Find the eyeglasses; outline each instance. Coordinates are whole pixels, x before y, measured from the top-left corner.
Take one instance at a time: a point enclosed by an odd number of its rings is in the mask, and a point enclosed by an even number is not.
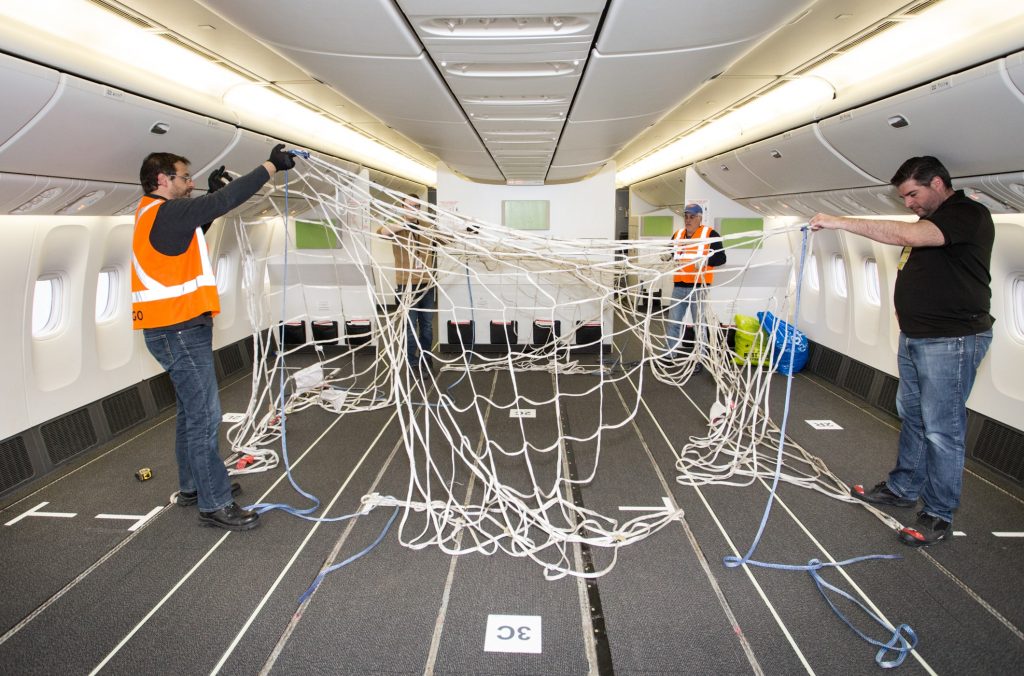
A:
[[[183,179],[186,183],[193,181],[193,177],[189,174],[179,175],[174,174],[170,174],[166,176],[170,179],[179,178]]]

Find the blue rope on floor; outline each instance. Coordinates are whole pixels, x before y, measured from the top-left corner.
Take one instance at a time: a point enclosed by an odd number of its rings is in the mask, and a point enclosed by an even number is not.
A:
[[[326,575],[339,569],[360,558],[372,550],[381,542],[388,532],[398,515],[400,508],[396,507],[384,528],[374,542],[365,549],[337,564],[335,564],[321,571],[303,594],[298,599],[299,605],[305,602],[317,588],[326,576]]]
[[[282,349],[279,373],[279,393],[277,399],[277,405],[281,435],[282,457],[288,479],[293,488],[300,494],[312,502],[312,506],[302,509],[283,503],[255,503],[245,508],[261,514],[274,510],[280,510],[305,520],[319,522],[336,522],[350,519],[360,514],[359,512],[335,517],[315,517],[310,515],[320,507],[321,501],[315,496],[303,490],[294,479],[287,448],[287,431],[285,401],[285,380],[286,364],[284,352]],[[284,252],[283,257],[284,275],[282,290],[281,320],[287,317],[288,257],[288,241],[287,233],[284,239]],[[284,216],[286,227],[289,210],[289,169],[284,170]],[[309,158],[309,151],[293,150],[287,151],[292,155]],[[283,342],[283,335],[278,335],[279,347]]]
[[[804,565],[785,564],[757,561],[752,558],[766,527],[776,495],[780,479],[785,439],[791,400],[792,384],[794,375],[792,366],[797,338],[795,329],[799,316],[801,292],[807,249],[809,228],[805,225],[802,229],[801,253],[797,278],[792,340],[794,349],[788,350],[789,363],[783,415],[780,427],[775,470],[768,500],[758,529],[748,551],[743,557],[727,556],[722,560],[726,568],[733,568],[746,565],[775,569],[808,571],[816,587],[835,614],[863,640],[879,648],[875,658],[876,663],[883,668],[893,668],[901,665],[909,652],[913,650],[917,642],[917,635],[909,625],[904,624],[894,627],[849,594],[825,581],[819,573],[820,569],[831,567],[836,568],[867,560],[902,559],[896,555],[866,555],[834,563],[824,563],[814,558]],[[892,632],[892,637],[884,643],[869,637],[854,626],[826,594],[826,589],[838,594],[859,606],[866,615],[887,631]],[[893,659],[884,659],[889,652],[897,653]]]

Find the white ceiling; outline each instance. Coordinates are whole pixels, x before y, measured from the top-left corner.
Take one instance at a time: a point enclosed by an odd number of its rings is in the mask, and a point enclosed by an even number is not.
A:
[[[471,180],[531,184],[577,180],[595,172],[611,160],[621,167],[700,125],[902,11],[921,4],[890,0],[450,0],[177,0],[123,0],[118,4],[310,105],[431,166],[438,159]]]

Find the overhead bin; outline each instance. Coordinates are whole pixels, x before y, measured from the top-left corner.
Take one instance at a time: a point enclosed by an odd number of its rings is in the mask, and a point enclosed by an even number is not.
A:
[[[740,157],[746,157],[748,149],[743,148],[727,152],[697,163],[696,167],[698,174],[720,192],[733,199],[774,194],[777,192],[774,187],[760,178],[747,168]]]
[[[425,197],[425,190],[426,186],[401,177],[371,169],[369,171],[369,179],[374,183],[394,191],[405,194],[415,193]]]
[[[909,211],[891,186],[886,184],[843,190],[837,190],[808,193],[786,194],[742,199],[737,201],[765,216],[792,216],[807,219],[820,212],[839,215],[859,216],[874,215],[910,215]]]
[[[660,207],[665,207],[683,204],[685,200],[685,184],[686,166],[629,186],[630,190],[650,205]]]
[[[422,50],[408,29],[407,22],[391,0],[360,0],[356,2],[303,2],[287,8],[278,0],[217,0],[203,3],[215,8],[216,13],[244,31],[281,51],[305,49],[311,52],[358,54],[385,56],[414,56]],[[315,13],[315,21],[309,21],[311,13]]]
[[[200,165],[191,156],[193,174],[199,187],[205,189],[207,185],[206,178],[212,169],[224,166],[231,172],[241,175],[249,172],[267,160],[274,146],[281,142],[268,136],[243,129],[234,128],[231,142],[224,147],[221,153],[214,157],[207,163]]]
[[[1005,58],[1006,70],[1009,78],[1016,88],[1024,95],[1024,52],[1020,52],[1009,56]]]
[[[561,167],[552,165],[548,170],[546,177],[546,182],[558,182],[573,181],[585,178],[593,174],[606,165],[606,162],[599,162],[590,164]]]
[[[0,118],[0,151],[7,142],[42,110],[57,90],[60,74],[56,71],[6,55],[0,54],[0,91],[4,92],[3,114]]]
[[[0,172],[6,172],[137,184],[139,167],[146,154],[155,151],[169,151],[188,157],[195,166],[205,166],[229,145],[236,131],[233,126],[130,94],[114,88],[62,74],[55,100],[28,123],[23,130],[0,149]]]
[[[1008,77],[1006,59],[1001,59],[942,79],[872,104],[846,112],[819,122],[821,133],[830,145],[861,169],[871,175],[889,178],[908,157],[927,155],[937,156],[955,177],[1009,172],[1021,169],[1024,162],[1024,134],[1006,134],[1007,121],[1024,119],[1024,97]]]
[[[821,138],[817,125],[811,124],[753,144],[744,149],[742,156],[742,164],[765,183],[771,186],[775,194],[806,192],[850,188],[876,184],[884,184],[885,180],[866,174],[837,153]]]
[[[953,183],[954,188],[964,190],[966,195],[983,204],[994,214],[1024,213],[1024,172],[1013,172],[1007,174],[954,178]]]

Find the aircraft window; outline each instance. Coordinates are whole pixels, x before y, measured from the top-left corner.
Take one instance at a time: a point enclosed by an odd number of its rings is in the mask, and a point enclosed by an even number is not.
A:
[[[845,263],[841,255],[835,254],[832,257],[832,277],[833,287],[837,295],[841,297],[846,298],[848,294],[846,278],[846,268]]]
[[[820,287],[816,255],[811,253],[805,264],[804,274],[807,283],[812,290],[818,291]]]
[[[871,257],[864,260],[864,277],[868,302],[873,305],[880,306],[880,285],[877,261]]]
[[[218,294],[222,295],[227,291],[230,274],[230,262],[227,255],[223,255],[218,258],[216,266],[215,275],[217,286]]]
[[[63,279],[58,275],[45,275],[38,278],[35,285],[33,304],[32,334],[34,338],[42,338],[54,333],[59,326],[61,321],[63,297]]]
[[[96,298],[96,321],[101,322],[113,318],[117,306],[118,294],[118,272],[116,268],[105,268],[100,271],[98,276]]]
[[[1014,327],[1018,339],[1024,340],[1024,274],[1018,274],[1012,281],[1011,301],[1012,305],[1010,314],[1013,318],[1012,326]]]
[[[241,288],[244,290],[248,290],[251,285],[251,281],[255,274],[255,262],[253,257],[245,257],[242,262],[242,273]]]

